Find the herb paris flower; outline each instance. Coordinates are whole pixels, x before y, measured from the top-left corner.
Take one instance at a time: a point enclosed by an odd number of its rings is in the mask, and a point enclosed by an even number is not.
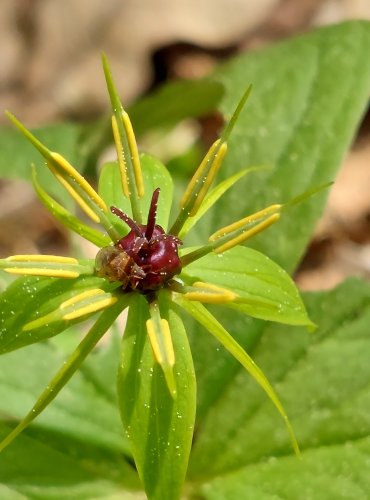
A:
[[[181,246],[187,234],[198,221],[237,180],[248,173],[248,169],[211,188],[226,151],[228,138],[249,95],[248,89],[221,136],[211,147],[190,182],[180,202],[180,210],[171,227],[167,230],[172,191],[169,174],[160,163],[148,156],[139,156],[130,120],[120,103],[106,59],[102,59],[113,111],[112,127],[118,162],[107,164],[102,171],[98,192],[59,154],[51,151],[41,143],[10,114],[11,119],[44,157],[50,170],[78,205],[93,222],[101,225],[103,232],[90,227],[60,205],[41,187],[34,169],[32,182],[41,201],[59,221],[100,248],[95,260],[43,255],[17,255],[0,260],[0,269],[11,274],[26,276],[9,286],[21,289],[28,312],[17,316],[17,323],[2,320],[0,349],[5,352],[51,337],[98,312],[100,315],[76,350],[54,377],[29,413],[0,444],[1,451],[51,402],[124,309],[146,311],[142,314],[130,314],[125,336],[129,336],[134,320],[138,331],[145,330],[151,346],[155,366],[160,368],[157,377],[163,377],[174,404],[193,377],[190,359],[187,370],[188,379],[185,385],[176,364],[183,348],[173,342],[174,330],[183,328],[177,313],[186,312],[221,342],[248,371],[269,397],[285,421],[294,451],[299,454],[297,441],[282,404],[264,374],[249,356],[203,304],[220,304],[258,318],[292,324],[311,325],[294,284],[286,273],[264,256],[240,245],[253,236],[278,221],[286,205],[272,205],[216,231],[204,246],[188,249]],[[129,380],[122,358],[122,379]],[[140,472],[142,466],[133,446],[134,457]],[[126,411],[121,409],[123,423],[127,427]],[[122,197],[116,198],[118,182],[122,190]],[[263,273],[250,273],[252,267],[261,269]],[[3,295],[4,305],[9,299],[6,290]],[[34,303],[40,304],[38,311],[31,308]],[[48,291],[55,290],[59,292],[51,297]],[[194,422],[195,411],[188,419]]]

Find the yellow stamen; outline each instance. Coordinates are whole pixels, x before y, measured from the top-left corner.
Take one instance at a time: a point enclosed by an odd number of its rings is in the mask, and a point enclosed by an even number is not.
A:
[[[159,344],[154,323],[152,319],[148,319],[146,323],[147,330],[150,341],[156,361],[160,364],[167,362],[171,367],[174,366],[175,361],[175,357],[169,325],[167,320],[163,319],[160,320],[161,337],[164,342],[164,347],[166,355],[166,359],[164,360],[161,348]]]
[[[265,216],[273,213],[280,212],[282,205],[276,204],[268,207],[262,210],[248,216],[236,222],[222,228],[218,230],[209,237],[209,241],[211,242],[232,232],[238,229],[242,228],[246,225],[256,221]]]
[[[57,256],[51,255],[39,255],[25,254],[23,255],[15,255],[7,257],[5,260],[12,262],[43,262],[52,263],[73,264],[78,264],[78,260],[74,258],[70,257]]]
[[[199,288],[199,291],[193,291],[185,293],[185,297],[190,300],[199,301],[205,303],[214,303],[214,304],[234,301],[238,296],[238,295],[227,289],[218,286],[213,284],[201,282],[196,282],[192,284],[192,287]]]
[[[122,187],[123,192],[126,197],[130,197],[129,181],[127,174],[127,167],[124,154],[124,151],[117,122],[116,117],[112,115],[112,129],[116,148],[117,156],[120,172]]]
[[[128,143],[131,154],[131,158],[133,167],[137,191],[138,195],[140,198],[144,196],[144,184],[141,167],[136,141],[132,125],[128,114],[124,110],[122,113],[122,118],[123,124],[125,128]]]
[[[72,320],[90,313],[96,312],[102,309],[110,306],[117,302],[117,297],[109,297],[87,305],[70,313],[68,313],[62,316],[62,320]]]
[[[184,207],[189,200],[194,189],[199,182],[199,181],[203,176],[204,173],[216,150],[220,143],[220,138],[213,143],[196,171],[190,181],[186,189],[180,202],[180,207]]]
[[[80,275],[77,271],[73,271],[60,269],[53,269],[31,268],[4,268],[3,270],[11,274],[33,275],[36,276],[60,277],[65,278],[75,278]]]
[[[215,156],[214,160],[208,173],[204,179],[202,188],[198,194],[196,201],[191,211],[190,216],[194,216],[197,212],[207,193],[219,169],[223,159],[227,151],[227,144],[223,143],[220,147],[219,151]]]
[[[265,220],[248,230],[247,230],[224,244],[214,249],[215,253],[221,253],[226,251],[235,246],[240,244],[255,235],[264,230],[276,222],[280,219],[280,215],[281,214],[277,213],[272,215]]]
[[[54,152],[50,153],[56,163],[83,189],[88,196],[99,208],[107,213],[108,209],[104,201],[86,180],[65,158],[58,153]]]
[[[81,196],[56,169],[56,168],[49,163],[49,167],[53,174],[68,192],[70,195],[86,214],[89,217],[93,220],[93,222],[99,223],[100,219],[97,214],[93,211]]]
[[[60,305],[60,308],[63,309],[67,307],[71,306],[87,298],[98,295],[105,294],[104,290],[98,289],[93,289],[86,291],[79,294],[67,300]]]

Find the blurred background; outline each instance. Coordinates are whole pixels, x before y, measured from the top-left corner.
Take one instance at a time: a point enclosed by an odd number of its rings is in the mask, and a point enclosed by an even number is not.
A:
[[[100,66],[100,54],[103,50],[108,55],[123,102],[127,105],[171,80],[201,78],[210,73],[216,65],[241,52],[255,50],[322,25],[353,19],[370,19],[370,0],[234,0],[124,0],[78,0],[1,0],[0,31],[0,110],[9,109],[29,127],[64,121],[88,122],[107,112],[107,100],[104,81]],[[370,119],[368,114],[364,120],[331,194],[326,212],[296,276],[298,284],[305,289],[318,289],[332,287],[349,275],[370,276]],[[63,229],[52,220],[33,195],[32,186],[18,181],[0,180],[0,256],[16,253],[61,253],[67,251],[68,242]],[[0,123],[6,127],[6,119],[1,112]]]

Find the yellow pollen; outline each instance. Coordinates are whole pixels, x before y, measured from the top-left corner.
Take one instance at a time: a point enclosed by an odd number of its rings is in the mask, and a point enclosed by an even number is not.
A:
[[[112,128],[117,155],[121,178],[122,188],[123,192],[126,197],[130,197],[129,181],[127,174],[127,167],[125,159],[123,146],[122,143],[116,118],[115,116],[112,116]]]
[[[74,258],[70,257],[57,256],[51,255],[39,255],[25,254],[23,255],[14,255],[6,258],[5,260],[12,262],[40,262],[55,263],[74,264],[78,264],[78,260]]]
[[[227,151],[227,144],[223,143],[220,147],[219,151],[215,156],[209,171],[205,178],[204,177],[204,182],[202,187],[197,196],[196,201],[191,211],[190,216],[194,216],[197,212],[207,193],[220,167],[224,157]]]
[[[163,319],[160,320],[160,324],[161,336],[164,342],[164,349],[166,354],[166,361],[163,356],[156,332],[156,328],[152,319],[148,319],[146,323],[147,330],[150,341],[155,358],[158,364],[162,364],[165,361],[171,366],[173,366],[175,362],[175,357],[169,325],[167,320]]]
[[[50,152],[51,156],[60,168],[84,190],[87,195],[99,208],[107,213],[108,209],[104,201],[86,180],[65,158],[58,153],[54,152]]]
[[[140,198],[144,196],[144,184],[141,167],[140,160],[138,152],[137,145],[133,129],[129,116],[124,110],[122,113],[122,121],[127,135],[127,139],[129,147],[131,154],[131,158],[133,166],[136,185],[138,195]]]
[[[215,253],[221,253],[226,251],[233,247],[242,243],[248,239],[261,232],[276,222],[280,219],[280,213],[275,213],[263,221],[252,228],[243,232],[239,235],[224,244],[219,246],[214,249]]]
[[[94,222],[99,223],[100,219],[97,214],[93,211],[81,196],[55,168],[55,167],[49,164],[49,168],[58,180],[68,192],[70,195],[80,207]]]
[[[185,207],[191,196],[193,191],[206,170],[216,150],[220,143],[220,139],[217,139],[211,146],[209,150],[203,159],[190,181],[180,202],[180,207]]]
[[[36,268],[38,267],[32,268],[4,268],[3,270],[11,274],[33,275],[36,276],[60,277],[67,278],[75,278],[79,276],[79,274],[77,271],[73,271],[62,269],[58,269]]]
[[[60,308],[63,309],[67,307],[71,306],[87,298],[88,298],[106,293],[103,290],[95,288],[81,293],[67,300],[60,305]]]
[[[199,291],[194,291],[188,292],[184,295],[187,299],[192,300],[209,303],[222,303],[234,301],[239,296],[231,291],[227,289],[208,283],[200,282],[196,282],[191,285],[195,288],[199,288]]]
[[[85,306],[70,313],[68,313],[62,316],[62,320],[72,320],[90,313],[96,312],[102,309],[110,306],[117,302],[117,297],[109,297],[93,303]]]
[[[209,237],[209,241],[211,242],[232,232],[238,229],[242,228],[246,225],[257,221],[263,217],[271,214],[280,212],[282,205],[276,204],[268,207],[262,210],[248,216],[236,222],[222,228],[218,230]]]

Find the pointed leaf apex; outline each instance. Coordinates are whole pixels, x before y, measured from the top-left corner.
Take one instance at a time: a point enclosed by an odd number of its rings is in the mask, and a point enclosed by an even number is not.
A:
[[[250,84],[247,88],[237,106],[231,118],[227,124],[225,129],[222,134],[221,137],[222,142],[223,142],[227,141],[237,121],[239,116],[247,101],[251,93],[252,89],[252,84]]]
[[[112,74],[110,68],[108,60],[105,54],[103,52],[102,57],[102,61],[103,69],[110,98],[113,111],[116,114],[122,112],[122,105],[116,88],[114,82]]]
[[[5,114],[20,131],[31,143],[41,154],[46,160],[52,160],[52,154],[50,150],[45,146],[25,127],[13,114],[6,110]]]

